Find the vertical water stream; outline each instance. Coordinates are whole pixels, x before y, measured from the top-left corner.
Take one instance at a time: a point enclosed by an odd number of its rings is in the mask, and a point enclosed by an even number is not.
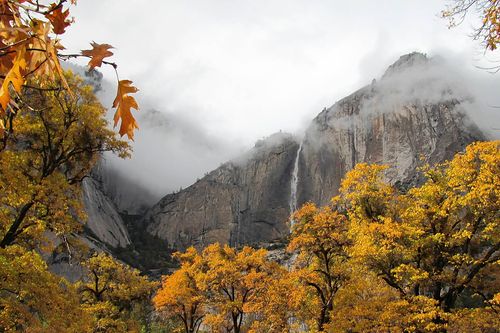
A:
[[[289,206],[290,210],[290,214],[293,214],[297,209],[297,192],[298,182],[299,162],[300,156],[302,149],[302,140],[298,148],[294,164],[294,168],[292,172],[291,183],[290,188],[291,186],[290,197]],[[292,226],[293,224],[293,219],[291,222]]]

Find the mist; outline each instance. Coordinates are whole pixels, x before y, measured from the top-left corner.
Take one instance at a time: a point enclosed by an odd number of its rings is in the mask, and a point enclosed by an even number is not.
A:
[[[384,68],[377,77],[367,77],[352,94],[357,90],[363,91],[365,95],[361,101],[359,114],[354,117],[330,117],[330,125],[335,128],[346,129],[354,125],[360,126],[369,124],[368,119],[381,113],[406,113],[405,107],[412,104],[427,105],[446,103],[452,101],[458,101],[457,110],[466,114],[473,124],[478,126],[488,139],[500,139],[500,85],[500,80],[497,75],[480,68],[471,65],[469,60],[462,55],[449,52],[444,54],[436,53],[424,54],[416,52],[413,57],[406,55],[394,58],[388,67],[385,61],[381,61],[385,65],[377,64],[376,68]],[[327,109],[330,115],[335,115],[337,104],[334,104]]]
[[[484,70],[469,66],[463,59],[451,54],[434,54],[426,58],[422,56],[415,56],[415,62],[412,66],[400,68],[389,68],[379,80],[373,81],[371,88],[373,92],[371,97],[363,101],[360,112],[361,116],[368,116],[372,113],[405,111],[403,106],[413,103],[424,104],[437,104],[455,100],[460,103],[459,108],[470,117],[473,122],[489,137],[493,139],[500,138],[500,89],[500,79],[491,73]]]
[[[131,196],[146,195],[147,200],[152,203],[167,194],[177,191],[190,185],[207,173],[232,157],[241,153],[247,148],[241,141],[225,141],[223,137],[209,134],[200,124],[198,119],[190,118],[190,110],[183,110],[176,112],[163,109],[158,105],[153,106],[148,100],[140,100],[141,111],[134,112],[140,127],[135,136],[133,141],[129,141],[133,150],[131,158],[121,159],[109,153],[104,155],[104,167],[123,178],[127,178],[127,182],[119,192],[130,192]],[[102,89],[97,93],[98,97],[104,105],[110,105],[114,97],[116,88],[112,82],[106,81],[102,85]],[[109,110],[107,117],[110,123],[115,110]]]
[[[438,86],[452,85],[453,93],[459,94],[468,113],[489,136],[498,138],[500,75],[491,75],[476,66],[489,67],[498,57],[498,51],[484,55],[484,47],[470,38],[471,27],[481,23],[470,17],[458,28],[448,29],[447,22],[438,17],[444,3],[428,0],[403,2],[396,0],[346,2],[286,0],[216,0],[209,3],[199,0],[184,2],[168,0],[153,0],[146,6],[125,6],[118,0],[102,1],[102,10],[96,12],[91,0],[79,3],[73,12],[78,20],[68,30],[64,44],[70,53],[87,47],[91,39],[112,44],[120,78],[132,80],[140,90],[136,95],[141,110],[136,113],[140,128],[135,135],[134,152],[130,160],[121,160],[106,154],[106,165],[133,183],[130,192],[147,189],[157,198],[190,185],[220,164],[238,157],[253,147],[256,141],[280,131],[300,137],[316,115],[342,98],[377,79],[378,89],[391,89],[391,84],[380,83],[385,70],[403,54],[419,50],[431,57],[442,56],[448,69],[439,69],[437,65],[427,72]],[[105,106],[110,107],[116,91],[115,74],[112,68],[103,67],[104,83],[99,95]],[[414,94],[428,94],[427,98],[440,98],[427,82],[425,77],[421,77],[422,85]],[[376,103],[393,103],[409,92],[393,93],[392,99]],[[138,16],[139,8],[155,9]],[[405,76],[391,82],[404,85]],[[405,73],[409,78],[423,73]],[[129,17],[134,17],[134,25],[130,25]]]
[[[239,140],[234,138],[234,134],[226,133],[220,128],[215,131],[203,126],[203,119],[198,118],[198,110],[170,110],[162,108],[156,99],[141,98],[141,111],[135,112],[140,128],[131,144],[134,150],[131,159],[122,160],[110,154],[104,156],[106,173],[114,174],[117,193],[129,193],[130,200],[122,199],[121,201],[139,200],[143,205],[152,204],[163,196],[187,187],[203,176],[223,163],[231,160],[240,164],[251,158],[253,153],[258,150],[254,144],[264,137],[256,136],[253,142],[243,135]],[[434,104],[454,99],[460,101],[460,106],[489,138],[500,138],[500,95],[500,80],[486,71],[468,65],[468,60],[459,55],[448,55],[430,54],[429,59],[410,67],[384,72],[387,68],[387,61],[382,61],[378,64],[373,64],[382,74],[374,80],[367,75],[363,83],[373,90],[372,96],[363,102],[360,117],[365,117],[374,112],[394,112],[401,109],[401,106],[416,101],[426,104]],[[111,105],[116,89],[114,82],[103,80],[98,96],[104,105]],[[284,132],[276,135],[281,129],[278,123],[275,129],[263,143],[273,144],[292,137]],[[311,121],[322,109],[317,108],[316,113],[307,118],[302,116],[301,123],[291,135],[301,137]],[[342,126],[342,120],[337,119],[334,126]],[[311,105],[323,98],[319,95],[317,100],[312,100]],[[113,109],[107,116],[111,120]],[[360,119],[351,119],[346,121],[360,121]]]

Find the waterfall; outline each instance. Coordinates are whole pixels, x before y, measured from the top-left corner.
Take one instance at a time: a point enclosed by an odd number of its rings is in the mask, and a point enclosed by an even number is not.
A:
[[[289,202],[290,214],[293,214],[297,209],[297,192],[298,182],[299,162],[300,156],[302,149],[302,140],[298,148],[295,160],[293,172],[292,171],[291,183],[290,200]],[[293,219],[291,222],[293,226]]]

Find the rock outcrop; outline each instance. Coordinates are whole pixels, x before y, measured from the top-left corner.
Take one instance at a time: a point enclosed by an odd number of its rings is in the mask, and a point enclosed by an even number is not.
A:
[[[263,242],[285,237],[288,233],[287,221],[291,208],[309,200],[324,205],[337,192],[342,178],[357,163],[363,162],[388,164],[387,179],[402,188],[418,183],[420,179],[416,168],[424,163],[438,163],[450,158],[472,141],[483,140],[483,135],[465,114],[463,107],[468,98],[458,84],[442,73],[439,61],[429,59],[422,54],[414,53],[402,57],[388,69],[379,82],[375,81],[324,110],[313,120],[302,140],[296,140],[290,135],[277,135],[257,144],[255,148],[244,157],[221,166],[185,190],[166,196],[146,213],[143,222],[147,227],[147,231],[168,241],[169,246],[180,250],[192,245],[202,247],[215,241],[235,245]]]
[[[161,201],[148,211],[144,219],[150,233],[167,240],[171,247],[181,249],[191,245],[202,247],[215,242],[227,243],[234,245],[254,243],[266,239],[281,238],[288,233],[286,222],[289,212],[290,179],[298,145],[291,135],[279,133],[257,143],[249,153],[216,169],[188,188],[179,192],[165,196]]]
[[[483,135],[467,116],[462,104],[469,99],[452,91],[453,83],[441,78],[435,68],[440,66],[421,54],[413,53],[402,57],[388,69],[381,80],[359,90],[324,110],[315,118],[305,134],[299,164],[298,203],[310,201],[325,205],[332,196],[336,195],[343,175],[357,164],[363,162],[385,164],[389,167],[384,176],[391,182],[404,189],[417,184],[422,179],[417,169],[425,163],[435,164],[449,159],[471,142],[484,139]]]
[[[89,232],[101,242],[114,248],[121,247],[125,247],[131,243],[130,238],[124,223],[114,204],[103,192],[100,182],[94,177],[88,177],[83,180],[82,187],[84,207],[88,217],[85,226]]]

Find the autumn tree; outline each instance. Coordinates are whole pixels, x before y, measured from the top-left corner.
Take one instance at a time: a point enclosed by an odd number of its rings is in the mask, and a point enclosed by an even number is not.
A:
[[[336,295],[331,324],[324,330],[329,333],[354,332],[418,332],[422,333],[441,332],[445,326],[442,319],[448,318],[433,299],[423,296],[401,298],[397,291],[389,286],[373,272],[361,265],[355,265],[348,282]]]
[[[316,316],[317,328],[321,332],[331,319],[335,295],[346,282],[349,276],[348,261],[349,257],[348,249],[351,244],[347,231],[348,225],[346,217],[328,206],[319,208],[314,203],[307,203],[292,216],[293,221],[291,237],[288,250],[299,252],[298,264],[303,266],[304,271],[303,276],[304,283],[313,290],[319,301],[319,310]]]
[[[7,128],[8,134],[2,137],[0,153],[0,246],[6,275],[0,282],[0,289],[4,290],[2,312],[5,316],[2,327],[9,331],[26,327],[41,327],[39,332],[85,332],[89,318],[79,305],[74,286],[50,273],[38,252],[53,248],[47,234],[57,235],[61,241],[71,242],[72,236],[79,231],[85,218],[82,207],[80,182],[88,173],[102,152],[111,151],[123,156],[130,154],[128,144],[118,139],[116,134],[108,129],[104,115],[105,111],[94,95],[92,87],[84,85],[82,79],[66,72],[65,77],[66,83],[71,90],[55,88],[40,89],[22,88],[16,113],[9,113]],[[73,320],[82,327],[73,329],[67,320]],[[31,78],[29,84],[37,85],[36,78]],[[83,325],[79,318],[85,320]]]
[[[245,247],[239,251],[226,245],[212,244],[203,250],[202,255],[204,263],[204,273],[201,278],[202,289],[207,293],[207,305],[214,311],[207,314],[205,323],[219,331],[240,333],[245,319],[251,311],[253,305],[266,287],[272,277],[277,264],[273,263],[266,258],[267,251],[263,249],[256,250],[249,247]]]
[[[498,315],[500,310],[500,293],[497,293],[493,298],[484,304],[484,306],[475,308],[462,308],[454,311],[452,316],[450,316],[448,324],[448,332],[453,333],[497,333],[500,326],[500,316]]]
[[[500,244],[499,212],[500,208],[500,165],[499,142],[484,142],[469,145],[464,153],[458,154],[449,162],[424,169],[427,179],[423,185],[412,189],[405,193],[400,193],[383,179],[383,167],[364,164],[357,165],[354,170],[346,175],[341,187],[341,195],[346,205],[355,242],[352,254],[399,293],[401,298],[406,300],[427,298],[435,302],[438,308],[450,313],[459,306],[476,307],[481,305],[468,304],[471,300],[469,295],[476,294],[484,298],[484,302],[489,302],[498,291]],[[437,317],[433,322],[438,324],[445,319]]]
[[[193,333],[198,332],[201,324],[207,312],[207,302],[206,293],[201,288],[200,282],[203,272],[203,261],[199,253],[192,246],[184,253],[175,253],[174,256],[180,263],[181,267],[171,275],[163,277],[162,286],[155,296],[153,300],[155,308],[163,315],[171,319],[177,319],[181,321],[185,333]]]
[[[191,247],[186,253],[176,255],[181,263],[181,268],[170,276],[164,278],[163,285],[154,299],[155,307],[170,317],[177,316],[183,323],[184,332],[196,332],[202,323],[216,332],[242,332],[243,327],[252,325],[252,316],[261,314],[265,303],[262,298],[273,279],[278,277],[278,264],[272,262],[267,259],[267,251],[263,249],[257,250],[247,247],[240,250],[232,248],[227,245],[222,246],[218,243],[210,245],[200,253]]]
[[[36,0],[0,0],[0,137],[11,134],[9,130],[5,130],[13,114],[20,112],[19,105],[23,102],[22,89],[29,87],[33,89],[43,90],[56,88],[66,90],[71,96],[71,88],[64,76],[60,61],[76,57],[89,57],[89,69],[99,67],[103,64],[111,65],[116,71],[117,65],[104,59],[113,55],[110,50],[113,46],[106,44],[91,43],[92,49],[86,50],[73,54],[63,54],[64,47],[61,43],[60,37],[74,21],[70,16],[70,8],[67,4],[67,0],[50,1]],[[133,138],[134,130],[139,127],[132,114],[131,109],[138,109],[136,101],[130,94],[138,90],[131,85],[131,80],[118,80],[117,97],[112,105],[116,110],[114,121],[116,126],[121,121],[119,132],[122,136],[127,134],[129,138]],[[71,0],[71,5],[75,5],[77,0]]]
[[[66,333],[90,332],[89,317],[80,307],[78,296],[74,287],[65,280],[49,272],[45,263],[39,254],[34,251],[27,250],[17,245],[0,250],[0,332],[39,332],[51,333],[55,332]]]
[[[105,253],[97,253],[82,264],[87,274],[76,286],[80,294],[83,308],[93,319],[93,332],[139,332],[138,322],[140,318],[134,318],[134,314],[141,314],[140,307],[144,307],[148,302],[153,290],[156,286],[156,282],[151,282],[145,277],[140,275],[139,271],[116,261],[117,260]]]
[[[67,237],[80,230],[84,216],[81,203],[80,183],[87,175],[102,152],[110,151],[124,157],[129,155],[129,144],[118,139],[104,118],[105,110],[97,100],[90,87],[84,85],[82,80],[62,70],[60,61],[76,57],[88,57],[90,70],[105,64],[111,65],[116,71],[117,65],[104,59],[112,55],[111,45],[92,43],[92,48],[76,54],[66,54],[59,38],[73,21],[69,16],[69,6],[66,0],[52,2],[40,0],[0,0],[0,248],[0,264],[2,268],[0,283],[0,331],[53,332],[122,331],[138,331],[132,322],[141,303],[146,301],[153,285],[135,272],[105,256],[95,256],[84,264],[90,275],[85,282],[93,278],[94,294],[85,283],[79,284],[83,306],[78,306],[75,288],[65,281],[49,272],[39,253],[51,245],[46,236],[51,234],[67,243]],[[130,110],[139,108],[131,94],[137,91],[130,80],[118,80],[118,89],[113,105],[116,109],[114,120],[115,126],[121,121],[119,133],[132,139],[137,124]]]
[[[386,311],[388,304],[399,300],[398,294],[389,287],[371,271],[361,265],[352,265],[354,266],[347,282],[337,293],[334,300],[334,311],[331,312],[331,324],[326,327],[325,331],[330,332],[378,332],[391,331],[388,329],[382,329],[382,327],[386,328],[390,325],[384,325]]]
[[[23,100],[18,106],[18,113],[9,113],[8,130],[10,135],[4,136],[0,153],[0,194],[0,247],[4,248],[15,243],[31,247],[38,246],[42,241],[41,235],[47,230],[59,235],[68,235],[79,228],[84,217],[81,205],[80,183],[90,170],[102,152],[111,151],[123,156],[128,156],[129,152],[128,144],[118,139],[113,131],[107,129],[107,123],[104,118],[105,110],[97,100],[89,86],[85,86],[80,78],[69,73],[64,77],[72,91],[56,89],[43,90],[23,88]]]
[[[248,333],[272,333],[299,332],[309,325],[314,325],[314,312],[317,307],[316,300],[303,283],[301,272],[293,271],[289,271],[286,267],[282,266],[276,268],[273,278],[269,280],[259,296],[250,306],[250,312],[254,315]]]

